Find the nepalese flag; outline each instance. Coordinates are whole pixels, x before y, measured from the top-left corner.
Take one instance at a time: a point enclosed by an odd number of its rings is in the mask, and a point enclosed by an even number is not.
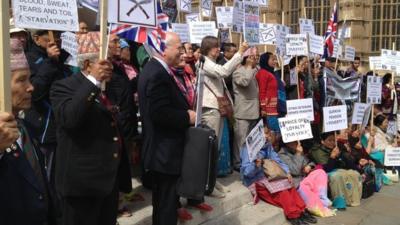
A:
[[[162,53],[165,48],[166,32],[168,28],[168,16],[162,12],[160,5],[158,3],[157,8],[157,28],[151,28],[138,26],[117,24],[113,25],[111,29],[111,34],[117,34],[119,37],[140,43],[147,44],[156,50],[157,52]]]
[[[327,30],[325,34],[325,38],[324,45],[325,43],[324,50],[324,57],[322,58],[326,58],[329,57],[333,55],[334,43],[336,38],[337,32],[338,20],[337,7],[337,3],[335,2],[331,17],[329,21],[328,22]]]

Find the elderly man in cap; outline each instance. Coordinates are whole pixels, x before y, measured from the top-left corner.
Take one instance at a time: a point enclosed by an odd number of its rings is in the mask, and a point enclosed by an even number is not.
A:
[[[61,197],[62,219],[62,225],[115,225],[116,223],[119,191],[130,192],[132,187],[130,176],[129,165],[122,130],[118,116],[120,109],[119,105],[109,98],[109,82],[105,92],[101,92],[101,83],[111,81],[113,68],[111,61],[106,60],[98,60],[98,45],[97,48],[86,48],[89,52],[79,52],[78,61],[81,68],[81,73],[69,77],[55,82],[51,89],[50,97],[57,123],[58,146],[56,153],[56,190]],[[99,34],[89,33],[88,39],[99,40]],[[98,40],[91,43],[99,43]],[[85,49],[83,45],[79,49]]]
[[[8,131],[12,130],[11,135],[7,135],[9,141],[11,136],[17,139],[7,149],[3,144],[0,150],[0,203],[0,224],[5,225],[46,225],[55,224],[53,215],[51,211],[54,207],[52,206],[50,193],[49,195],[47,177],[44,168],[44,157],[32,138],[27,131],[24,120],[20,119],[23,110],[29,109],[31,105],[31,97],[34,89],[29,79],[30,75],[29,66],[24,54],[22,43],[17,39],[11,39],[11,77],[12,115],[8,115]],[[18,131],[19,135],[16,135],[16,127]],[[14,118],[17,118],[15,122]]]

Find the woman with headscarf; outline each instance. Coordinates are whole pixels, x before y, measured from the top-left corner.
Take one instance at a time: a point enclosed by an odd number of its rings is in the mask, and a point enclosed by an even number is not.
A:
[[[261,115],[266,121],[267,127],[275,132],[279,132],[278,115],[278,82],[274,74],[274,68],[276,67],[277,61],[276,56],[269,52],[261,54],[259,63],[260,69],[256,75],[257,80],[259,88],[259,99],[260,103]]]

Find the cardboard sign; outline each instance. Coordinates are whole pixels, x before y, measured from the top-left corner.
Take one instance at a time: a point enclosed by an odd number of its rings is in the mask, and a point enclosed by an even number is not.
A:
[[[285,143],[302,140],[309,139],[313,138],[310,122],[307,118],[295,116],[292,116],[284,118],[279,118],[278,120],[283,142]]]
[[[308,51],[307,36],[304,34],[290,34],[286,36],[286,55],[293,56],[308,55]]]
[[[390,70],[395,71],[399,70],[400,66],[400,52],[396,51],[386,50],[388,49],[382,49],[381,60],[382,58],[382,66],[384,70]]]
[[[69,0],[38,0],[34,1],[20,0],[13,0],[12,3],[15,26],[19,28],[37,29],[46,30],[71,31],[79,31],[79,24],[77,6],[77,2]]]
[[[192,9],[192,1],[190,0],[180,0],[178,1],[177,1],[180,13],[181,12],[191,13]]]
[[[216,7],[215,10],[216,10],[217,20],[217,27],[220,28],[230,28],[232,27],[233,15],[233,7]]]
[[[323,122],[324,128],[324,132],[328,132],[340,130],[349,128],[348,127],[347,118],[347,109],[346,105],[341,105],[337,106],[325,107],[323,108],[323,112],[324,124]]]
[[[381,104],[382,88],[382,78],[378,76],[368,76],[367,79],[367,103],[370,104]]]
[[[271,45],[275,44],[276,40],[275,24],[265,23],[260,23],[259,28],[259,42],[260,44]]]
[[[381,56],[377,56],[375,57],[369,57],[369,64],[370,70],[381,70],[383,69],[382,65],[382,61]]]
[[[285,43],[286,37],[289,33],[290,35],[290,28],[286,26],[280,25],[276,25],[275,29],[276,35],[276,52],[279,56],[283,56],[287,55],[286,52],[286,41]]]
[[[206,21],[204,22],[195,22],[189,23],[189,29],[190,41],[191,43],[200,44],[202,40],[205,36],[213,36],[217,37],[218,33],[215,32],[219,30],[216,30],[215,23],[214,21]]]
[[[200,22],[200,17],[198,13],[192,13],[194,14],[189,14],[185,15],[186,21],[186,23],[199,22]]]
[[[248,42],[249,45],[255,45],[259,44],[259,7],[258,2],[256,3],[244,1],[244,40]]]
[[[257,155],[258,153],[262,148],[265,145],[266,139],[265,139],[263,122],[264,121],[260,120],[255,127],[254,127],[246,138],[246,144],[249,156],[249,158],[251,162],[257,159]]]
[[[384,165],[387,166],[400,166],[400,148],[398,147],[396,148],[392,147],[391,147],[386,149],[385,150]]]
[[[346,61],[350,61],[353,62],[355,58],[355,48],[351,46],[345,46],[345,54],[344,58]]]
[[[362,124],[365,113],[369,106],[369,104],[361,103],[357,103],[359,102],[355,103],[354,104],[352,118],[352,124]]]
[[[324,37],[316,35],[309,35],[309,40],[310,52],[315,54],[322,55],[324,54]]]
[[[234,7],[233,11],[233,15],[235,15],[233,18],[233,26],[232,31],[235,32],[242,33],[244,28],[243,29],[244,23],[244,13],[243,2],[239,0],[234,0],[234,4],[233,7]]]
[[[188,24],[184,24],[172,23],[172,32],[176,33],[178,34],[180,38],[182,43],[185,42],[190,42],[189,33],[189,26]]]
[[[339,39],[336,39],[334,42],[334,46],[333,53],[332,57],[342,59],[344,57],[343,44]]]
[[[313,21],[312,19],[305,19],[301,18],[299,19],[300,29],[300,34],[307,34],[313,35],[315,34],[315,30],[314,26]]]
[[[113,23],[136,25],[150,27],[157,27],[157,6],[155,0],[115,0],[113,1],[108,1],[108,22]]]
[[[304,116],[310,121],[314,121],[314,116],[313,99],[311,98],[306,98],[308,99],[289,100],[286,102],[287,108],[287,114],[289,117],[293,117]]]
[[[75,33],[67,32],[65,32],[61,34],[61,42],[62,40],[61,48],[67,51],[72,57],[76,57],[78,53],[78,49],[79,47],[77,37]]]

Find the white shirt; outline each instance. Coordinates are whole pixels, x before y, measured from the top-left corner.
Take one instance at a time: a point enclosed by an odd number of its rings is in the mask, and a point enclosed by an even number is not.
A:
[[[101,86],[101,82],[97,80],[96,79],[94,76],[86,74],[85,73],[81,71],[82,74],[90,81],[95,85],[100,88]]]

